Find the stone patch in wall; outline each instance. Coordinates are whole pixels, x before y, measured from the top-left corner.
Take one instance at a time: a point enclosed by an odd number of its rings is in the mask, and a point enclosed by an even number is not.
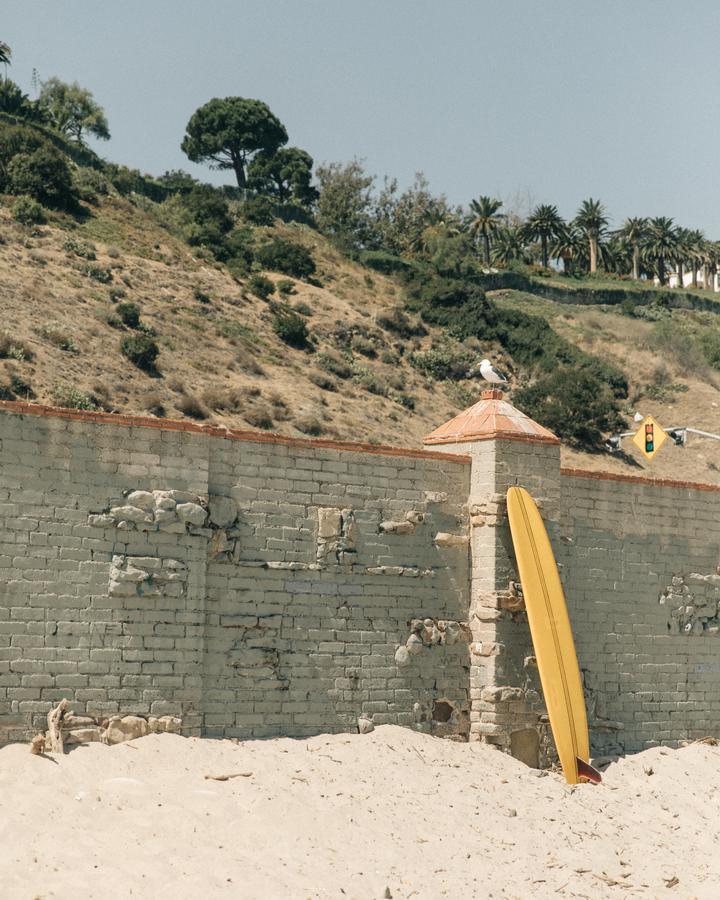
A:
[[[208,556],[212,561],[238,563],[240,552],[238,517],[238,506],[232,498],[220,495],[212,495],[208,498],[179,490],[129,490],[124,493],[125,503],[107,508],[103,513],[88,515],[88,525],[101,528],[115,528],[126,531],[140,530],[202,537],[208,540]]]
[[[353,509],[318,508],[318,524],[316,557],[319,564],[351,564],[356,560],[357,525]]]
[[[409,622],[410,634],[405,643],[396,649],[395,662],[400,668],[409,665],[413,657],[422,653],[425,649],[443,645],[453,645],[461,642],[469,643],[471,639],[471,632],[467,623],[448,620],[435,620],[431,618],[414,619]]]
[[[668,629],[670,633],[692,635],[716,635],[720,633],[720,617],[718,610],[720,599],[720,574],[710,574],[693,573],[686,575],[674,575],[672,581],[659,596],[659,603],[668,607]]]
[[[119,555],[114,555],[110,566],[108,592],[111,597],[155,596],[180,597],[185,594],[187,578],[187,568],[185,564],[175,559]]]

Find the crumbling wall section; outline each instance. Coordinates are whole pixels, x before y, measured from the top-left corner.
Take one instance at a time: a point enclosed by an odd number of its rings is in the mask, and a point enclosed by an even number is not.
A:
[[[439,454],[235,434],[188,425],[97,414],[63,412],[5,403],[0,410],[0,741],[26,738],[43,725],[48,711],[67,696],[75,715],[101,722],[127,716],[181,719],[184,733],[237,736],[298,735],[358,728],[358,719],[404,724],[462,739],[468,732],[468,644],[461,626],[467,621],[469,570],[465,509],[470,468],[466,459]],[[407,660],[395,656],[417,632],[417,620],[430,623]]]

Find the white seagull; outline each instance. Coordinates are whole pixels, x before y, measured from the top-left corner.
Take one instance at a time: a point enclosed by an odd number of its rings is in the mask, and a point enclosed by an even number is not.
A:
[[[480,364],[480,373],[483,378],[492,384],[506,384],[508,380],[504,373],[493,367],[493,366],[488,359],[483,359]]]

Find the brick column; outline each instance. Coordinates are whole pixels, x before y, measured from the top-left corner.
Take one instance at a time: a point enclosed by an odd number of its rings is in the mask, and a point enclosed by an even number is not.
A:
[[[472,458],[471,487],[468,505],[471,535],[472,583],[469,619],[472,632],[470,679],[471,713],[471,740],[486,740],[532,765],[537,765],[548,736],[540,721],[543,708],[533,663],[532,646],[521,596],[515,587],[517,578],[505,502],[507,488],[515,484],[526,488],[535,499],[552,534],[559,517],[560,464],[559,439],[505,401],[501,390],[484,391],[479,402],[425,438],[427,445],[442,444],[444,450],[469,454]]]

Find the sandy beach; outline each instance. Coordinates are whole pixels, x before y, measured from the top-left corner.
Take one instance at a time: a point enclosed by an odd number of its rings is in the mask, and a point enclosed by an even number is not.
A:
[[[2,898],[152,897],[157,898],[336,898],[342,900],[380,898],[676,897],[715,898],[720,894],[720,805],[719,748],[698,743],[678,750],[656,748],[608,765],[602,786],[567,786],[559,774],[538,772],[485,745],[454,743],[386,725],[367,735],[332,735],[303,740],[280,739],[238,743],[159,734],[110,747],[99,744],[82,745],[62,756],[32,756],[24,744],[0,749],[0,793],[2,797],[0,878]]]

